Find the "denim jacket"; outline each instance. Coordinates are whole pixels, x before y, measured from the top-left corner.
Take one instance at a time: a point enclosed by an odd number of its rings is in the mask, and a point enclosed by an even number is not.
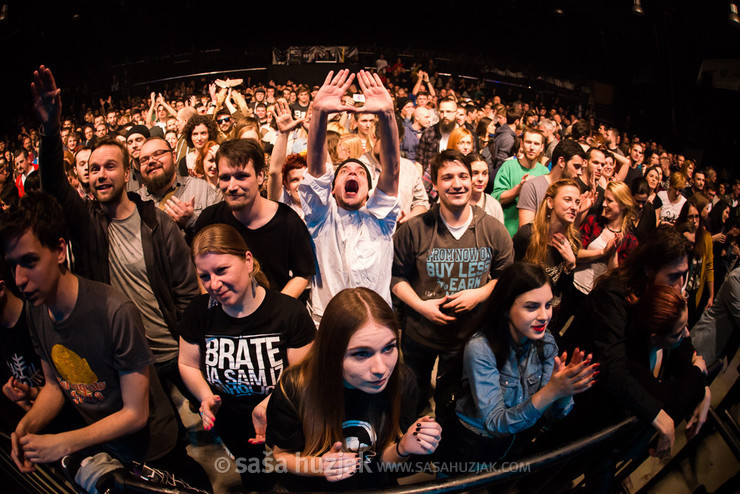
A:
[[[543,415],[533,404],[531,397],[549,382],[554,366],[554,359],[558,351],[555,341],[550,332],[546,331],[543,338],[544,350],[541,358],[534,344],[529,340],[522,345],[517,345],[512,342],[508,358],[499,371],[495,357],[483,333],[476,333],[467,343],[464,350],[463,367],[462,394],[457,403],[456,412],[461,421],[470,429],[485,437],[506,438],[533,426]],[[568,414],[573,405],[573,397],[558,399],[543,412],[547,419],[558,419]]]

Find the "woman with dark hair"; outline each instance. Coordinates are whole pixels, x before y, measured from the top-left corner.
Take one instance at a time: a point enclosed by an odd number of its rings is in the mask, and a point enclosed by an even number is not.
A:
[[[712,207],[709,216],[709,230],[712,235],[714,262],[715,294],[719,291],[720,286],[728,273],[727,267],[729,266],[732,258],[732,247],[737,238],[739,232],[738,228],[731,223],[730,218],[731,209],[729,203],[721,200]]]
[[[649,186],[648,201],[652,203],[653,207],[656,212],[656,225],[659,220],[662,206],[662,201],[658,195],[663,177],[663,172],[661,166],[650,166],[647,170],[644,177],[647,181]]]
[[[13,171],[11,166],[5,158],[0,157],[0,211],[1,211],[6,209],[19,200],[18,191],[13,179]]]
[[[573,405],[573,396],[590,388],[596,380],[598,364],[591,364],[591,358],[577,349],[566,366],[567,354],[558,357],[558,348],[552,335],[547,328],[552,316],[552,282],[543,268],[529,263],[516,263],[503,270],[489,302],[483,328],[471,337],[464,349],[461,393],[456,403],[456,418],[449,421],[451,425],[445,437],[447,454],[456,461],[486,462],[521,454],[536,430],[535,426],[543,416],[548,420],[559,419],[568,414]]]
[[[315,335],[315,327],[302,303],[292,297],[264,288],[267,281],[240,234],[233,227],[223,224],[213,224],[202,229],[193,239],[192,250],[198,276],[207,293],[194,298],[181,319],[179,369],[184,383],[200,404],[200,413],[205,430],[214,429],[235,458],[263,460],[266,408],[271,393],[284,369],[302,359],[309,350]],[[252,490],[269,490],[273,485],[265,475],[252,475],[246,471],[241,474],[244,484]]]
[[[188,148],[188,152],[178,163],[178,173],[182,176],[197,176],[195,173],[195,165],[199,153],[206,145],[208,141],[217,141],[218,137],[218,129],[214,120],[209,115],[193,115],[184,126],[182,133],[185,137]]]
[[[714,297],[714,261],[713,244],[711,236],[704,228],[702,220],[708,216],[710,207],[708,199],[703,194],[697,193],[692,196],[686,201],[677,219],[676,226],[677,230],[685,236],[692,246],[692,254],[689,260],[689,271],[685,288],[689,296],[689,320],[691,326],[695,323],[705,308],[712,305]]]
[[[642,177],[636,177],[632,183],[630,189],[635,205],[635,225],[633,230],[639,242],[646,240],[649,235],[656,229],[659,217],[654,207],[654,202],[650,202],[650,186],[646,178]]]
[[[465,156],[465,161],[470,164],[472,183],[472,189],[469,204],[478,206],[484,210],[488,215],[492,216],[503,223],[504,219],[503,210],[499,202],[490,195],[485,192],[489,184],[489,168],[488,164],[480,154],[475,153],[471,153]]]
[[[441,437],[441,427],[429,416],[414,421],[415,402],[414,379],[398,359],[399,326],[391,308],[379,295],[365,287],[341,290],[328,304],[321,321],[314,347],[304,360],[286,371],[268,406],[266,443],[273,448],[274,457],[288,470],[281,478],[283,486],[291,490],[320,491],[380,487],[390,480],[379,468],[378,462],[391,463],[403,462],[411,455],[428,455],[435,451]]]

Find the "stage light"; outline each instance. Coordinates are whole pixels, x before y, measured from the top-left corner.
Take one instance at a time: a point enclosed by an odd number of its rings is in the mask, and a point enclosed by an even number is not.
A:
[[[730,23],[736,26],[740,26],[740,17],[738,14],[738,7],[735,3],[731,2],[730,3],[730,8],[729,19]]]

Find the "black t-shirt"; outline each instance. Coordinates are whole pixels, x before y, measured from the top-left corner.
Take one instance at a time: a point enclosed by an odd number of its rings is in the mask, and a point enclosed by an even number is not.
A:
[[[380,487],[390,482],[390,476],[381,471],[378,464],[383,452],[376,450],[378,427],[381,417],[377,416],[379,410],[389,410],[390,406],[386,392],[374,395],[355,389],[344,388],[344,420],[342,425],[344,438],[344,450],[361,454],[365,462],[363,469],[349,478],[338,482],[329,482],[323,477],[312,477],[289,474],[282,474],[279,481],[290,491],[332,491],[376,487]],[[301,392],[296,388],[295,379],[283,379],[273,394],[268,405],[266,444],[270,446],[277,446],[284,450],[301,453],[305,446],[305,439],[302,422],[297,412],[300,406]],[[402,395],[400,426],[401,432],[405,433],[417,417],[415,415],[417,389],[412,372],[399,363],[401,373]]]
[[[259,261],[261,269],[269,280],[270,288],[280,292],[291,278],[298,276],[310,279],[316,272],[313,250],[310,235],[305,224],[294,210],[285,204],[279,203],[277,211],[270,221],[258,229],[248,229],[234,217],[226,202],[222,201],[203,210],[195,225],[195,234],[209,224],[223,223],[234,227],[241,235],[255,258]]]
[[[20,382],[32,387],[42,387],[45,381],[40,359],[34,349],[28,326],[24,302],[24,308],[16,324],[9,328],[0,328],[0,354],[5,364],[0,371],[0,382],[5,383],[11,376]]]
[[[297,101],[290,105],[291,112],[294,120],[297,120],[305,117],[307,113],[309,106],[308,104],[304,106]]]
[[[221,396],[225,404],[242,409],[248,413],[273,390],[283,370],[288,366],[287,349],[303,347],[314,340],[316,329],[306,309],[300,301],[272,290],[267,290],[264,300],[252,314],[241,318],[234,318],[225,313],[219,303],[209,308],[209,295],[200,295],[193,300],[184,314],[180,326],[180,333],[183,339],[189,343],[199,345],[201,353],[201,369],[213,392]]]
[[[141,460],[148,461],[155,460],[173,450],[177,437],[177,426],[172,408],[162,389],[152,365],[154,360],[146,339],[140,314],[132,302],[112,286],[78,277],[79,285],[77,300],[71,313],[64,321],[55,322],[50,318],[47,306],[27,307],[28,323],[35,350],[50,366],[64,394],[89,425],[122,409],[123,405],[120,375],[149,368],[149,418],[147,426],[136,432],[109,442],[105,446],[123,461]]]

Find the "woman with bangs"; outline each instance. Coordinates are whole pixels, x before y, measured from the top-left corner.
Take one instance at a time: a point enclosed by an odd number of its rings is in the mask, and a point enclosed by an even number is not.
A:
[[[453,149],[459,151],[466,156],[470,154],[474,149],[474,136],[469,130],[463,127],[458,127],[452,131],[449,137],[447,145],[447,149]]]
[[[207,183],[213,188],[218,190],[218,170],[215,158],[217,152],[220,146],[216,141],[209,140],[202,149],[198,150],[198,156],[195,163],[195,174],[198,176],[202,176]]]
[[[202,229],[193,240],[192,251],[198,276],[207,293],[194,298],[183,315],[180,325],[179,369],[184,383],[200,404],[200,414],[205,430],[214,429],[232,454],[246,462],[252,459],[263,461],[266,406],[284,368],[301,360],[310,350],[315,334],[315,327],[303,304],[294,298],[266,288],[267,281],[240,234],[233,227],[223,224],[213,224]],[[273,481],[267,474],[241,472],[243,485],[250,490],[271,490]]]
[[[411,455],[428,455],[435,451],[441,438],[441,427],[430,416],[415,420],[415,379],[399,360],[398,346],[399,326],[391,308],[378,294],[366,288],[353,288],[340,291],[328,304],[321,321],[314,347],[305,359],[285,372],[270,401],[267,412],[267,445],[273,447],[274,456],[284,470],[281,481],[287,490],[318,491],[382,487],[392,479],[380,470],[378,462],[397,463],[405,461]]]
[[[554,315],[550,328],[557,333],[562,327],[572,312],[570,302],[573,289],[573,275],[581,245],[579,232],[574,223],[578,214],[580,191],[577,183],[571,179],[562,179],[549,186],[535,216],[534,222],[526,224],[518,230],[513,239],[516,261],[523,260],[542,266],[545,270],[555,286],[557,299],[553,309]]]
[[[604,194],[603,211],[601,215],[589,215],[580,226],[582,248],[577,255],[577,265],[574,277],[574,285],[582,294],[589,294],[596,280],[610,270],[614,270],[622,264],[638,244],[637,238],[632,231],[634,226],[636,206],[629,188],[624,182],[616,181],[608,184]]]

